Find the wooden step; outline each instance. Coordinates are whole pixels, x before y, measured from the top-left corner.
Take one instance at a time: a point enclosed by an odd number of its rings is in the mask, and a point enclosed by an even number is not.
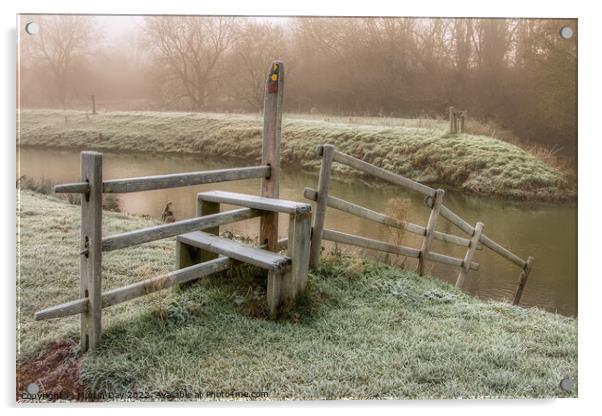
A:
[[[287,200],[273,198],[269,198],[252,195],[217,190],[215,191],[202,192],[198,194],[198,199],[204,201],[242,206],[260,210],[293,214],[302,214],[311,212],[311,204]]]
[[[251,264],[269,270],[281,270],[287,267],[291,264],[291,259],[273,252],[243,244],[239,242],[200,231],[195,231],[177,236],[177,241],[200,249],[219,254],[246,263]]]

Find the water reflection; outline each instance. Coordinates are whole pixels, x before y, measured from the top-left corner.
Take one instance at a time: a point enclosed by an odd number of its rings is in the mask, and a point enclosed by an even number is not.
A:
[[[468,197],[458,192],[448,191],[445,197],[445,204],[473,225],[478,220],[485,224],[484,233],[525,259],[529,254],[535,258],[534,268],[527,284],[521,303],[528,306],[537,306],[567,315],[577,315],[577,208],[573,206],[508,202],[483,198]],[[119,195],[122,209],[126,212],[149,215],[158,219],[167,203],[172,202],[171,208],[177,220],[191,217],[196,213],[195,194],[201,191],[217,189],[254,194],[259,192],[259,180],[249,180]],[[184,156],[161,156],[146,154],[105,153],[103,175],[107,179],[221,168],[241,165],[237,163],[214,164],[200,157]],[[344,181],[333,178],[331,194],[383,213],[392,200],[398,204],[403,203],[406,219],[423,226],[426,222],[429,211],[425,206],[421,195],[391,186],[372,186],[360,180]],[[463,290],[482,298],[499,299],[512,299],[520,270],[514,265],[489,250],[485,249],[476,253],[475,260],[480,263],[480,271],[469,273]],[[24,148],[20,152],[20,175],[41,179],[45,178],[55,183],[76,181],[79,176],[79,152]],[[326,227],[369,237],[419,247],[421,238],[412,234],[396,235],[388,228],[329,208],[326,220]],[[303,190],[305,186],[316,187],[317,176],[294,171],[284,171],[281,180],[281,198],[303,201]],[[258,218],[223,227],[231,232],[257,237]],[[459,270],[450,266],[434,265],[432,271],[437,277],[454,283]],[[435,241],[433,251],[459,257],[464,257],[465,248]],[[449,222],[441,219],[437,227],[440,231],[466,236]],[[280,216],[280,236],[286,236],[287,218]],[[407,260],[406,264],[412,266],[414,262]]]

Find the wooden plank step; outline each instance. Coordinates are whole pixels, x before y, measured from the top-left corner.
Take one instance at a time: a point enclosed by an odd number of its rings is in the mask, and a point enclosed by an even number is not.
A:
[[[273,252],[243,244],[239,242],[200,231],[189,232],[176,237],[179,242],[211,252],[219,254],[236,260],[270,270],[281,270],[287,267],[291,264],[291,259]]]
[[[287,200],[263,197],[252,195],[217,190],[215,191],[202,192],[198,194],[198,200],[235,205],[267,211],[278,212],[292,214],[302,214],[311,212],[311,204]]]

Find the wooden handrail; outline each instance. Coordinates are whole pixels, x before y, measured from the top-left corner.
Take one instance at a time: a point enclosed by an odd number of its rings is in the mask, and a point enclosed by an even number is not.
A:
[[[269,177],[271,173],[271,167],[266,165],[248,167],[223,169],[151,176],[129,178],[109,180],[103,182],[103,193],[127,193],[172,188],[237,180]],[[89,192],[89,185],[86,181],[77,183],[63,184],[56,185],[53,190],[57,193],[85,193]]]

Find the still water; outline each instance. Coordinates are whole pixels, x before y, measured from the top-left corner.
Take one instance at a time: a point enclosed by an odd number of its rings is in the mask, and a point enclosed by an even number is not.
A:
[[[577,313],[577,208],[573,205],[558,205],[511,202],[466,196],[458,192],[448,191],[445,196],[445,204],[470,223],[483,222],[485,234],[525,259],[530,255],[536,259],[521,301],[521,305],[538,307],[574,317]],[[259,179],[248,180],[118,195],[123,212],[148,215],[159,218],[167,202],[172,202],[172,209],[177,219],[189,218],[195,214],[195,196],[197,192],[216,189],[253,194],[259,194]],[[421,195],[392,186],[368,184],[357,180],[353,183],[337,179],[334,173],[330,194],[384,213],[392,207],[402,206],[403,219],[422,225],[426,224],[429,212],[425,206]],[[109,179],[213,169],[242,165],[235,163],[214,164],[201,156],[161,156],[150,154],[116,153],[105,152],[103,160],[103,177]],[[464,290],[482,299],[512,299],[520,271],[518,267],[488,249],[476,252],[475,261],[481,264],[478,272],[472,271],[465,281]],[[48,180],[53,183],[76,182],[79,178],[79,152],[28,148],[21,148],[19,176]],[[329,208],[325,219],[327,228],[415,247],[420,247],[420,237],[409,233],[397,234],[386,227]],[[284,168],[281,183],[281,198],[303,201],[303,189],[307,186],[316,188],[318,176]],[[235,233],[256,237],[258,229],[258,218],[222,227]],[[455,282],[458,271],[456,267],[428,264],[433,275],[449,282]],[[460,257],[464,256],[466,248],[435,241],[433,251]],[[467,237],[461,231],[444,219],[440,219],[437,230]],[[287,218],[280,216],[280,234],[286,237]],[[367,251],[363,254],[383,258],[382,254]],[[408,259],[405,264],[413,267],[414,261]],[[388,258],[389,262],[401,260]]]

